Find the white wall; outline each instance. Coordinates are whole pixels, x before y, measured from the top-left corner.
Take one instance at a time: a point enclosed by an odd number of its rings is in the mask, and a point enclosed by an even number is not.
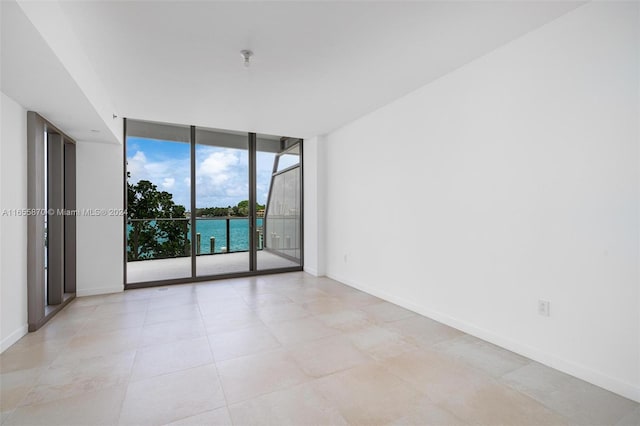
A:
[[[325,196],[324,185],[325,181],[324,172],[325,167],[324,154],[326,142],[323,136],[303,140],[304,204],[304,271],[316,276],[323,276],[326,271],[325,267],[324,238],[324,212]]]
[[[0,353],[6,349],[26,334],[28,329],[27,306],[27,216],[16,216],[1,214],[6,210],[27,208],[27,138],[26,109],[1,92],[0,111],[0,131],[1,135],[0,146]]]
[[[78,215],[77,220],[77,296],[83,296],[123,291],[123,217],[107,215],[94,216]],[[121,209],[123,205],[123,145],[79,142],[76,147],[77,179],[77,207],[79,211],[86,209]]]
[[[639,188],[639,92],[638,87],[639,15],[637,3],[592,3],[581,7],[551,23],[328,135],[326,166],[326,237],[327,275],[370,292],[626,396],[640,401]],[[551,317],[537,315],[537,300],[551,301]]]
[[[5,350],[28,332],[27,305],[27,216],[2,215],[2,211],[27,208],[27,129],[26,110],[2,92],[0,108],[0,189],[0,352]],[[77,219],[77,271],[78,275],[77,296],[123,291],[122,268],[122,217],[102,216],[93,217],[80,215]],[[122,174],[122,146],[81,142],[77,146],[77,197],[78,209],[121,208],[123,203]]]

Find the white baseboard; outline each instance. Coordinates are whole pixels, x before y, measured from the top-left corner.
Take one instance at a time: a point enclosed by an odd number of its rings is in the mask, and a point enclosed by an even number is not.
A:
[[[640,403],[640,386],[623,381],[587,367],[561,358],[554,355],[504,337],[469,323],[439,312],[427,309],[412,302],[377,289],[373,288],[327,273],[328,277],[345,284],[410,310],[424,316],[442,323],[499,346],[565,373]]]
[[[28,324],[24,324],[0,341],[0,354],[6,350],[28,333]]]
[[[100,288],[80,289],[76,289],[76,297],[82,297],[99,295],[116,293],[123,292],[125,287],[119,286],[117,287],[104,287]]]
[[[316,277],[320,276],[317,270],[313,268],[307,267],[305,265],[304,270],[304,271]]]

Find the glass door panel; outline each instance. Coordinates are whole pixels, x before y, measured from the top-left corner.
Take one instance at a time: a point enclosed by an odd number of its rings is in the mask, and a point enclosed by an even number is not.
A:
[[[300,153],[300,143],[296,140],[257,136],[257,193],[258,205],[264,200],[263,215],[257,214],[256,226],[259,237],[257,248],[257,270],[264,270],[301,266],[301,238]]]
[[[245,133],[196,128],[195,158],[196,210],[196,276],[205,276],[245,272],[250,270],[249,174],[249,162],[248,135]]]
[[[127,177],[127,283],[150,282],[191,277],[191,226],[189,212],[191,203],[190,160],[190,127],[136,121],[127,125]]]

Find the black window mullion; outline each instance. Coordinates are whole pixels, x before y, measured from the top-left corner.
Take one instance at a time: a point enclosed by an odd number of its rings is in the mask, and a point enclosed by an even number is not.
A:
[[[257,196],[256,191],[257,181],[256,158],[257,154],[256,133],[249,133],[249,223],[249,229],[250,271],[254,271],[257,270],[257,248],[256,219],[257,221],[256,202]]]
[[[190,211],[191,233],[191,277],[194,278],[196,277],[196,213],[196,155],[196,127],[191,125],[190,130]]]

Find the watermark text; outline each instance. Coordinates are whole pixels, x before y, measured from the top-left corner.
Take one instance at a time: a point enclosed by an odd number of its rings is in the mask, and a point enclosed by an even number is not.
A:
[[[127,213],[125,209],[121,208],[104,208],[64,209],[52,209],[18,208],[20,209],[2,209],[0,213],[3,216],[46,216],[44,215],[53,216],[123,216]]]

